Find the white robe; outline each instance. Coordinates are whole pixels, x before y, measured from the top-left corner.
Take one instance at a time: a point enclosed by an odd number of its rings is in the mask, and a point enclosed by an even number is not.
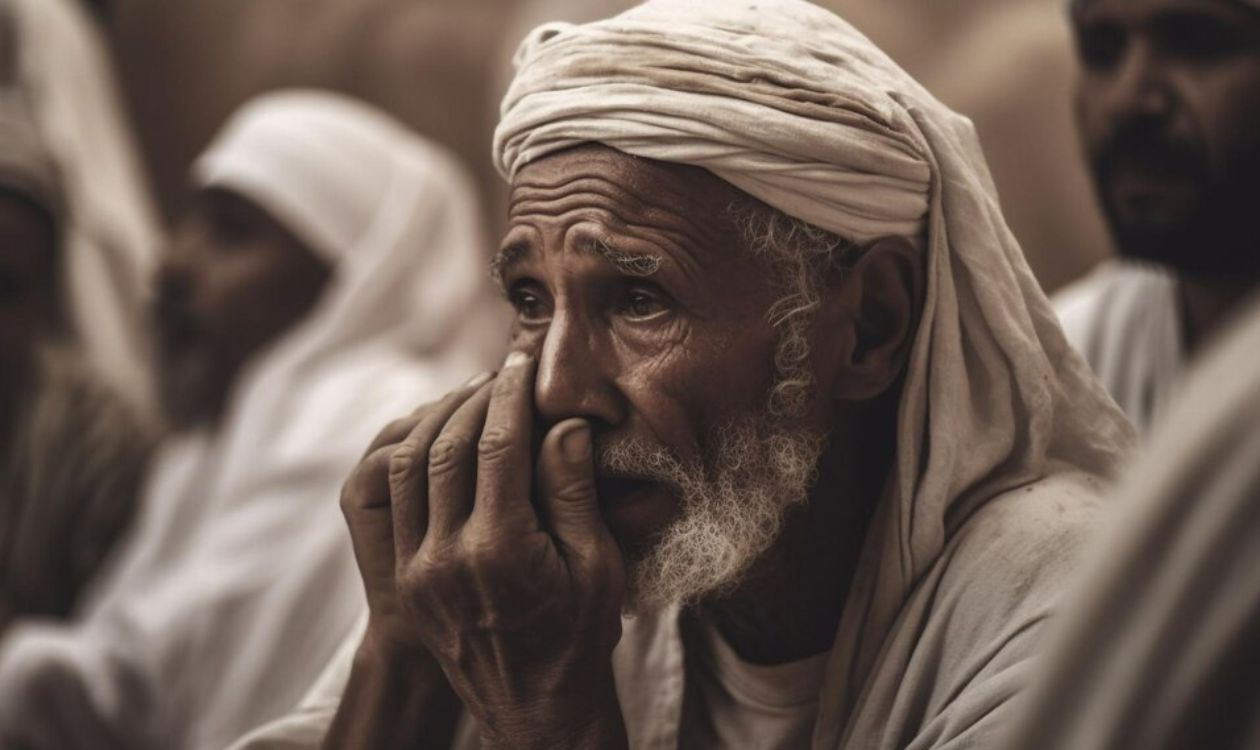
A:
[[[1150,437],[1148,454],[1129,471],[1113,505],[1111,522],[1100,536],[1055,638],[1047,644],[1046,664],[1024,720],[1002,746],[1024,750],[1108,750],[1113,749],[1260,748],[1260,505],[1260,326],[1260,300],[1254,300],[1248,313],[1218,339],[1192,368],[1160,427]]]
[[[334,264],[333,278],[312,313],[248,363],[236,381],[219,430],[186,435],[164,446],[148,484],[138,525],[115,569],[95,590],[80,619],[68,626],[28,622],[0,641],[0,745],[22,742],[36,748],[141,748],[218,750],[245,731],[286,711],[305,693],[364,608],[362,589],[338,501],[341,485],[377,430],[484,368],[485,246],[470,180],[451,155],[372,109],[333,94],[283,91],[255,101],[236,117],[197,167],[202,185],[235,189],[273,214]],[[295,169],[319,186],[294,185]],[[283,150],[287,160],[253,158]],[[294,133],[277,147],[276,135]]]
[[[1186,362],[1177,281],[1173,274],[1155,265],[1125,260],[1110,260],[1056,294],[1053,302],[1067,338],[1100,378],[1113,398],[1140,432],[1147,434],[1168,405]]]

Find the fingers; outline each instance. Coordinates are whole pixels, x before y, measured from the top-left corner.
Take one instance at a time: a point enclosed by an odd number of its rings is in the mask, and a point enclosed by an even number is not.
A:
[[[532,471],[531,444],[533,383],[536,366],[533,358],[523,352],[513,352],[509,356],[495,381],[477,451],[476,504],[472,514],[481,516],[484,521],[497,524],[514,514],[519,518],[535,518],[529,503]]]
[[[383,590],[384,581],[392,578],[395,566],[388,478],[388,465],[393,446],[376,449],[357,465],[342,488],[341,508],[351,535],[353,551],[370,600],[373,591]]]
[[[446,423],[428,451],[428,537],[440,541],[458,532],[472,511],[476,477],[476,447],[485,422],[492,392],[492,387],[484,387],[460,406]]]
[[[592,457],[590,425],[585,421],[580,419],[568,419],[554,426],[543,439],[538,462],[538,475],[541,509],[548,525],[563,550],[577,550],[580,554],[591,550],[606,532],[599,510]]]
[[[452,393],[430,408],[425,409],[408,435],[392,452],[388,464],[388,493],[391,499],[394,542],[401,559],[407,559],[415,553],[424,537],[428,523],[428,466],[430,449],[448,420],[467,400],[483,389],[489,388],[483,381],[479,387],[474,379],[470,384]]]
[[[428,413],[441,405],[442,400],[423,404],[408,415],[392,421],[385,426],[376,436],[365,452],[364,457],[381,447],[402,442]],[[467,391],[473,391],[488,382],[495,375],[490,372],[483,372],[474,377],[454,392]]]

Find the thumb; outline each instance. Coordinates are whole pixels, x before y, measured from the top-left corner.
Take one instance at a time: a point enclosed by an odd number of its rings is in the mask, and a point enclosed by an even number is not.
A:
[[[538,473],[541,508],[552,531],[565,548],[587,552],[606,532],[599,510],[592,457],[592,436],[589,424],[583,419],[568,419],[554,426],[545,437],[540,450]]]

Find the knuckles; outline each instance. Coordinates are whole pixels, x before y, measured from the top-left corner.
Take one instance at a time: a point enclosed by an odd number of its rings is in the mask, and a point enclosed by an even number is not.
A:
[[[597,491],[595,481],[591,476],[566,481],[558,486],[553,491],[554,497],[560,501],[576,503],[594,497]]]
[[[463,436],[449,435],[443,435],[436,440],[430,448],[428,454],[428,465],[430,475],[440,475],[449,474],[458,467],[469,446],[469,439]]]
[[[342,486],[340,504],[343,514],[349,515],[373,504],[373,490],[382,484],[381,479],[387,476],[393,451],[391,445],[372,450],[355,468]]]
[[[511,430],[501,427],[487,427],[483,432],[478,443],[478,456],[480,460],[490,462],[502,461],[515,445],[515,435]]]

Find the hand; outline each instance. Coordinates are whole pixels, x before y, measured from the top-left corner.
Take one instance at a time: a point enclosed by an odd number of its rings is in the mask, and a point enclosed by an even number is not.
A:
[[[378,655],[394,657],[415,654],[427,655],[427,649],[399,605],[397,595],[393,519],[390,494],[390,461],[394,453],[417,426],[426,421],[440,426],[470,397],[486,387],[494,375],[485,372],[439,401],[421,406],[411,414],[391,422],[376,437],[342,488],[341,507],[351,534],[356,561],[362,577],[369,606],[369,624],[364,640]]]
[[[396,597],[390,600],[387,583],[378,582],[373,607],[382,609],[381,626],[394,641],[403,642],[413,632],[436,658],[464,704],[479,721],[486,744],[517,747],[625,744],[624,730],[612,682],[611,653],[619,639],[624,573],[620,552],[600,517],[596,496],[589,424],[575,418],[553,426],[543,440],[535,468],[530,452],[534,360],[518,352],[492,382],[470,393],[462,392],[421,413],[404,441],[389,453],[388,490],[391,503]],[[371,556],[372,576],[385,578],[383,554]],[[381,528],[375,528],[376,543],[381,543]]]

